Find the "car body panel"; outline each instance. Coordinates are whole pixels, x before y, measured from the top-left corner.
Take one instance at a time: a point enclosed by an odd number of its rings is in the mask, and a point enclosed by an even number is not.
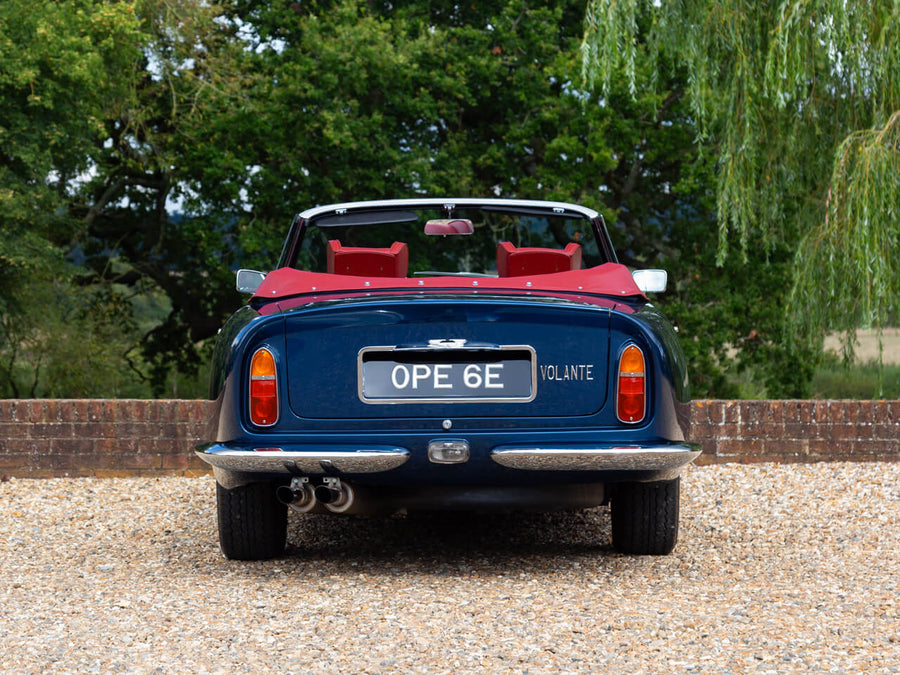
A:
[[[604,406],[607,392],[609,310],[598,308],[583,309],[566,306],[534,305],[516,300],[482,299],[477,298],[439,299],[424,297],[411,302],[404,298],[369,304],[347,303],[345,307],[292,312],[284,316],[286,353],[290,355],[286,368],[291,410],[301,418],[435,417],[435,405],[456,417],[497,417],[572,416],[593,414]],[[461,357],[475,359],[481,354],[502,356],[502,349],[516,347],[535,351],[537,358],[530,369],[537,381],[531,396],[522,396],[512,403],[501,399],[457,400],[450,398],[427,403],[412,399],[383,410],[375,399],[365,401],[359,396],[361,359],[376,350],[395,353],[395,358],[412,355],[412,360],[442,362]],[[306,382],[330,381],[329,388],[310,397]],[[461,346],[444,348],[431,346],[443,340]],[[411,395],[415,380],[405,388]]]
[[[556,203],[496,200],[404,200],[320,207],[303,212],[293,222],[278,268],[266,276],[249,302],[222,329],[213,358],[210,397],[218,402],[207,442],[196,450],[213,468],[219,484],[230,488],[264,480],[336,477],[373,491],[409,496],[410,504],[423,504],[431,489],[438,502],[477,505],[476,491],[491,503],[501,493],[518,497],[540,494],[540,506],[584,504],[604,497],[602,486],[618,482],[668,480],[698,455],[699,448],[685,441],[689,395],[685,361],[673,329],[635,284],[629,271],[617,263],[599,214],[588,208]],[[301,254],[300,240],[316,219],[359,225],[373,211],[372,220],[410,220],[405,211],[424,206],[440,209],[458,204],[493,212],[506,208],[526,218],[573,217],[591,225],[599,250],[594,267],[550,274],[506,278],[473,274],[460,276],[354,277],[292,268]],[[639,346],[646,361],[646,417],[636,424],[622,423],[616,416],[617,363],[627,345]],[[280,417],[269,427],[255,426],[249,418],[250,358],[262,346],[274,355]],[[459,389],[460,370],[485,376],[512,373],[510,397],[482,391],[470,395]],[[465,448],[465,460],[441,464],[430,451],[442,445]],[[409,399],[414,374],[421,374],[422,397]],[[387,377],[397,380],[385,390],[383,381],[367,389],[366,377]],[[523,359],[531,359],[531,390],[525,390]]]

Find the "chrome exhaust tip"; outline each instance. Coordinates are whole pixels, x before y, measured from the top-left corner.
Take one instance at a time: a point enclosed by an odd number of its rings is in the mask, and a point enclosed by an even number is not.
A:
[[[276,497],[280,502],[289,506],[296,511],[303,513],[311,511],[316,505],[316,498],[308,478],[294,478],[289,486],[279,486],[276,490]]]
[[[323,479],[323,484],[316,487],[315,492],[316,499],[324,505],[328,511],[338,514],[344,513],[353,507],[355,500],[355,495],[354,490],[351,485],[344,483],[338,478],[328,477]]]

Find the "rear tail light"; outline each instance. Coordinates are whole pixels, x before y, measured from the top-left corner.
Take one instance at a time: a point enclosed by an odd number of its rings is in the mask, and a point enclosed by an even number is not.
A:
[[[276,424],[279,409],[278,400],[276,371],[274,358],[269,350],[265,348],[260,348],[254,354],[251,361],[250,374],[250,419],[256,426],[270,426]]]
[[[637,423],[643,421],[646,414],[646,390],[645,361],[643,353],[638,346],[631,344],[623,352],[619,361],[617,389],[617,416],[620,421],[627,423]]]

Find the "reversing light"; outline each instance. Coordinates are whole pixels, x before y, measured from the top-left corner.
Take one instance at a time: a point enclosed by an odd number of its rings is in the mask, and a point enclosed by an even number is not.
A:
[[[275,424],[278,418],[278,402],[276,368],[274,358],[269,350],[265,348],[260,348],[253,355],[250,368],[250,419],[256,426],[271,426]]]
[[[470,455],[470,448],[468,442],[461,440],[442,440],[429,442],[427,453],[430,462],[441,464],[456,464],[468,462]]]
[[[619,360],[617,394],[617,417],[621,422],[630,423],[637,423],[642,422],[646,414],[645,360],[642,351],[637,346],[632,344],[624,350]]]

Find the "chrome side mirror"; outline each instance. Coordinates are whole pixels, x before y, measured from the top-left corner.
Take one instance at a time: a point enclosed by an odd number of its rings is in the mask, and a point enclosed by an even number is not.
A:
[[[667,286],[667,271],[659,269],[647,269],[645,270],[636,270],[632,272],[633,279],[640,290],[644,293],[660,293],[665,291]]]
[[[241,293],[254,294],[266,277],[266,273],[248,269],[238,269],[236,277],[236,289]]]

